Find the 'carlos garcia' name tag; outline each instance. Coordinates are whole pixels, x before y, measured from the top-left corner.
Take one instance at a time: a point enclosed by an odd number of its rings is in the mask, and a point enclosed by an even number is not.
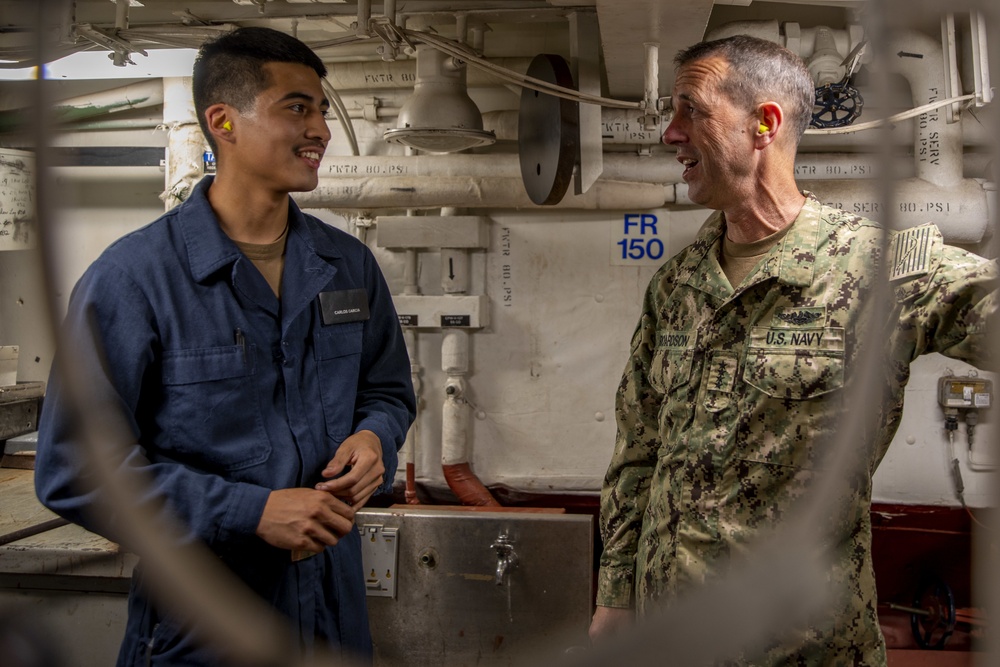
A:
[[[369,320],[370,314],[368,305],[367,290],[363,288],[356,289],[322,292],[319,295],[323,324],[328,325]]]

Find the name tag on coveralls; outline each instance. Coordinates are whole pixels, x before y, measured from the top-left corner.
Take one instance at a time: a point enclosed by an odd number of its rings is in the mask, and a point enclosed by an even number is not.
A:
[[[367,321],[370,316],[367,293],[365,288],[356,289],[322,292],[319,295],[323,324],[327,325],[361,321]]]

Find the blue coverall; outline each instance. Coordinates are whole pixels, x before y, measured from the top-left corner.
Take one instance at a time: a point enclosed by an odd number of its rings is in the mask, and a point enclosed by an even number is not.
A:
[[[133,432],[121,452],[121,468],[141,466],[154,482],[142,502],[160,504],[179,519],[187,532],[182,540],[203,542],[255,592],[291,621],[307,654],[315,641],[365,656],[371,652],[358,530],[318,555],[293,563],[289,552],[272,547],[254,534],[271,490],[313,486],[345,437],[367,428],[380,438],[387,478],[380,491],[390,489],[398,452],[416,410],[408,358],[389,290],[370,250],[357,239],[301,212],[291,201],[281,299],[277,299],[261,274],[220,228],[206,196],[212,177],[201,180],[187,201],[149,225],[115,242],[89,268],[73,291],[65,324],[73,350],[63,350],[85,372],[88,393],[100,410],[121,410]],[[61,516],[115,540],[118,531],[113,510],[97,505],[103,490],[89,476],[72,423],[69,399],[57,373],[53,371],[41,415],[36,466],[36,489],[41,502]],[[139,564],[133,579],[127,626],[118,665],[220,664],[210,649],[200,645],[148,599]],[[363,289],[370,314],[324,315],[323,297]]]

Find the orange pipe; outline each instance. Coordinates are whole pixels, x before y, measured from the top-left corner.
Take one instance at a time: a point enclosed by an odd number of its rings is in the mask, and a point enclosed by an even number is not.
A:
[[[491,494],[471,470],[469,462],[454,464],[444,464],[442,467],[445,479],[453,492],[463,505],[484,506],[500,506],[500,504]]]
[[[406,465],[406,477],[405,500],[407,504],[420,504],[420,501],[417,496],[415,482],[415,464],[409,461]]]

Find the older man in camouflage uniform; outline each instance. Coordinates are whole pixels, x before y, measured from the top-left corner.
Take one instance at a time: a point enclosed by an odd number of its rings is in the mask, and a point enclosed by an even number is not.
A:
[[[798,142],[810,119],[814,93],[810,75],[798,57],[770,42],[742,36],[696,45],[678,55],[672,119],[662,141],[676,146],[691,200],[715,211],[692,244],[666,263],[650,281],[617,399],[618,438],[602,494],[603,551],[591,637],[611,635],[655,604],[721,574],[754,538],[790,514],[825,466],[821,454],[845,416],[863,335],[878,330],[888,357],[878,421],[866,430],[871,439],[853,453],[862,459],[832,539],[834,601],[825,621],[740,662],[807,665],[886,665],[885,645],[877,621],[869,512],[872,475],[898,427],[910,360],[930,351],[970,360],[979,355],[987,316],[995,311],[996,264],[945,244],[932,224],[891,235],[887,268],[895,299],[884,308],[871,305],[870,296],[879,280],[884,231],[875,223],[827,206],[797,188],[793,168]]]

